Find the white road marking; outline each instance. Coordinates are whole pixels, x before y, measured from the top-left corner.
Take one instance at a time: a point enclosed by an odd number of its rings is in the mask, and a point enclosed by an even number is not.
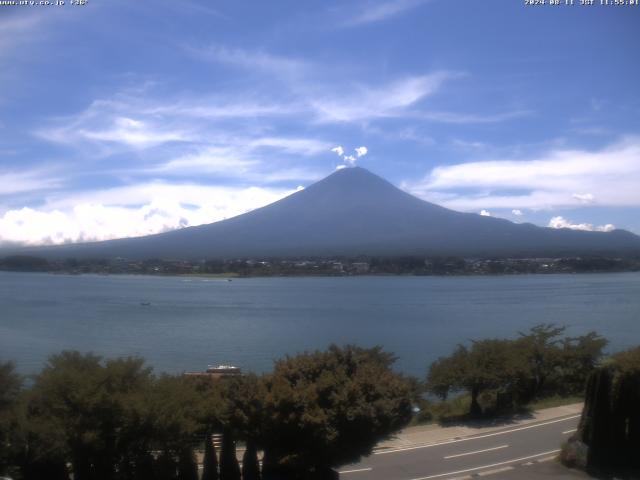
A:
[[[506,467],[502,467],[494,469],[481,472],[480,471],[477,475],[482,477],[483,476],[492,475],[503,472],[512,470],[515,468],[512,466],[504,466]]]
[[[522,461],[541,456],[553,454],[560,452],[559,448],[558,450],[548,451],[533,455],[509,460],[492,464],[455,471],[423,477],[414,478],[410,480],[426,480],[464,473],[476,470],[480,470],[499,466]]]
[[[457,439],[453,439],[437,443],[392,449],[372,453],[375,455],[380,455],[406,451],[427,448],[461,442],[491,437],[528,429],[541,427],[547,425],[579,418],[582,415],[575,415],[567,417],[559,419],[516,428],[510,430],[491,433],[475,436]]]
[[[563,435],[575,432],[577,431],[577,428],[573,428],[575,429],[572,429],[565,431],[562,432]]]
[[[373,469],[371,468],[361,468],[363,469],[346,470],[337,472],[340,474],[344,474],[362,472],[370,471]]]
[[[445,456],[444,459],[448,459],[460,457],[470,455],[492,451],[507,448],[510,446],[507,444],[499,446],[470,452]]]

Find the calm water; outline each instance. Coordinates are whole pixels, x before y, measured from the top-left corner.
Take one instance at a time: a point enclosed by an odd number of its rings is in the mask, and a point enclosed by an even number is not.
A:
[[[422,376],[431,360],[450,352],[458,342],[486,337],[511,337],[537,323],[552,322],[567,325],[570,335],[596,330],[611,340],[610,351],[640,344],[640,274],[545,275],[489,277],[368,277],[342,278],[272,278],[227,280],[173,277],[115,276],[73,276],[0,272],[0,359],[13,359],[22,373],[37,372],[49,354],[65,349],[92,351],[106,356],[141,355],[158,371],[202,370],[207,364],[230,363],[255,371],[269,370],[274,358],[308,349],[323,348],[332,342],[371,346],[379,344],[399,355],[398,370]]]

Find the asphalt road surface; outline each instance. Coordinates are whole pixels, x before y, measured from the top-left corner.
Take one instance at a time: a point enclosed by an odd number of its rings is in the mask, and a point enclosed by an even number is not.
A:
[[[428,480],[432,479],[447,480],[503,472],[524,464],[547,459],[558,454],[563,441],[574,432],[579,420],[578,414],[537,423],[511,427],[502,430],[425,445],[420,445],[377,451],[359,463],[340,467],[340,478],[346,480]]]

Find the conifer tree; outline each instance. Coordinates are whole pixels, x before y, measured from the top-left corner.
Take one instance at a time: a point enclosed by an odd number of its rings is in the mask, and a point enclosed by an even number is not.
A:
[[[220,462],[220,480],[241,480],[241,474],[239,465],[237,459],[235,443],[232,432],[229,428],[225,428],[223,433],[222,448]]]
[[[204,454],[203,465],[203,471],[202,480],[219,480],[218,467],[218,463],[216,455],[215,447],[213,443],[212,435],[208,433],[205,438]]]
[[[177,465],[175,460],[169,452],[165,451],[156,459],[155,466],[155,475],[157,480],[175,480],[177,472]]]
[[[178,469],[178,480],[198,480],[198,473],[197,464],[193,450],[191,447],[185,447],[179,452]]]
[[[257,455],[257,450],[255,442],[251,439],[248,438],[245,452],[243,456],[242,476],[243,480],[259,480],[260,478],[259,463]]]

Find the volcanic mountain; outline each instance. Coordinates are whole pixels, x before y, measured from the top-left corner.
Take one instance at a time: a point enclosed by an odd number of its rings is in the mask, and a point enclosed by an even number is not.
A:
[[[546,256],[640,253],[640,237],[623,230],[608,232],[592,232],[537,227],[531,224],[515,224],[507,220],[454,211],[419,199],[397,188],[385,180],[361,167],[340,169],[322,180],[275,203],[223,221],[143,237],[34,249],[29,253],[50,257],[104,258],[123,257],[131,259],[158,258],[169,259],[303,257],[374,255],[397,256],[401,255],[515,256]]]

